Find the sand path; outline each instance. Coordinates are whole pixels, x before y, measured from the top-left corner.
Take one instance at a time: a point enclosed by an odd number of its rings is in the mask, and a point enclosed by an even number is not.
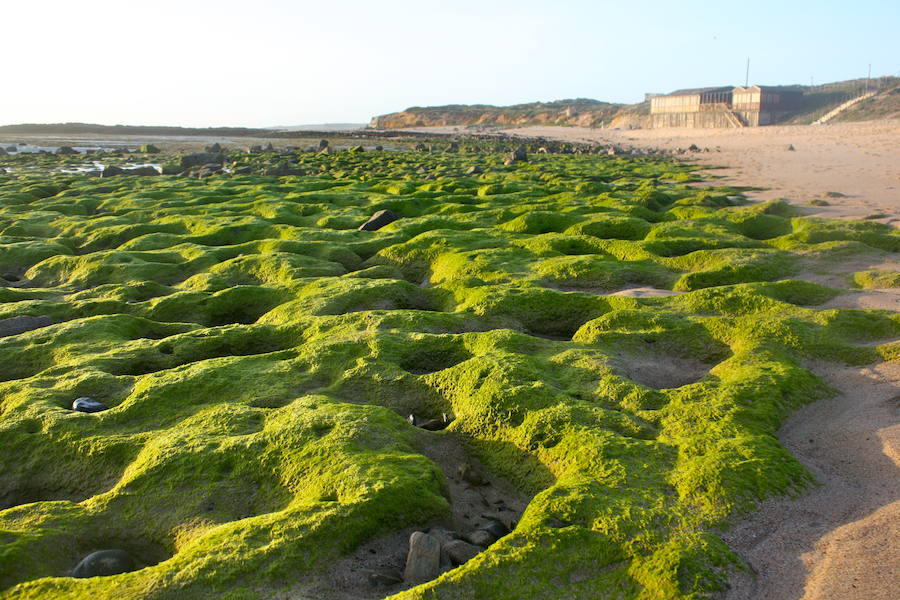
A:
[[[797,499],[779,498],[769,500],[723,535],[728,543],[749,564],[753,574],[736,574],[724,599],[735,600],[894,600],[900,585],[900,360],[858,368],[823,362],[807,365],[841,393],[796,411],[778,432],[781,443],[811,471],[819,484]],[[712,151],[680,155],[692,163],[729,168],[709,170],[722,184],[768,188],[747,194],[753,200],[784,198],[811,215],[838,218],[867,218],[900,227],[900,120],[835,125],[770,127],[735,130],[598,130],[564,127],[530,127],[504,130],[506,135],[621,145],[627,147],[677,149],[695,145]],[[858,291],[839,296],[820,308],[876,308],[900,311],[900,289]],[[842,266],[833,273],[804,273],[800,277],[838,287],[847,287],[849,273],[867,268],[900,269],[896,255]],[[825,199],[829,206],[811,208],[809,201]]]

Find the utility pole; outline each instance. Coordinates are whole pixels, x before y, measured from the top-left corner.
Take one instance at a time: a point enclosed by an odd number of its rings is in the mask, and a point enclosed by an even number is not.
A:
[[[743,87],[748,87],[749,81],[750,58],[748,56],[746,67],[745,82],[745,86]]]

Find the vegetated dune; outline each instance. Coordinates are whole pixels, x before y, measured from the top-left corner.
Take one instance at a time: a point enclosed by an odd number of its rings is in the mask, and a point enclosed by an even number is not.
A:
[[[863,366],[896,356],[900,316],[887,311],[823,308],[845,291],[798,278],[811,268],[835,270],[852,258],[864,283],[894,281],[883,266],[900,251],[900,234],[885,224],[803,217],[780,200],[749,206],[729,187],[694,188],[694,168],[657,159],[585,155],[533,156],[525,162],[496,153],[457,154],[362,152],[358,149],[332,154],[293,153],[293,176],[263,176],[273,155],[243,155],[229,167],[243,176],[90,178],[14,171],[0,179],[0,386],[0,491],[0,596],[14,598],[599,598],[698,598],[722,589],[740,561],[713,531],[769,496],[796,492],[812,479],[774,435],[791,410],[835,392],[804,366],[811,360]],[[410,532],[429,531],[434,544],[472,551],[419,571],[406,564]],[[134,561],[126,571],[106,577],[71,577],[78,563],[96,550],[121,550]],[[399,218],[373,232],[358,228],[384,209]],[[109,408],[92,414],[70,410],[84,396]]]
[[[587,99],[548,101],[501,107],[486,105],[456,105],[429,107],[412,107],[400,112],[377,116],[371,120],[370,127],[381,129],[395,129],[416,127],[493,125],[500,126],[533,125],[570,125],[586,127],[596,127],[608,124],[625,115],[647,115],[649,110],[649,103],[634,106],[610,103]]]

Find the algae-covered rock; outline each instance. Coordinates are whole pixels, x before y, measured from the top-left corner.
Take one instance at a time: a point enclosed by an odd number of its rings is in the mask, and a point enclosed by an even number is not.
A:
[[[255,153],[234,157],[230,175],[203,177],[102,177],[20,171],[0,179],[0,357],[0,447],[15,460],[0,461],[0,595],[19,598],[260,598],[331,593],[461,598],[534,597],[702,598],[722,590],[735,558],[714,531],[766,497],[799,489],[812,478],[779,443],[776,432],[791,410],[832,392],[804,366],[819,359],[864,365],[894,355],[900,320],[884,311],[817,309],[842,290],[788,278],[857,264],[856,285],[880,287],[897,283],[884,265],[894,261],[900,234],[880,223],[806,219],[781,202],[744,206],[735,190],[685,187],[699,177],[690,167],[651,156],[631,158],[568,145],[507,165],[509,142],[466,141],[448,154],[445,139],[413,152]],[[99,548],[127,550],[136,567],[103,577],[67,578],[78,563]],[[2,158],[44,168],[72,160],[49,155]],[[418,534],[407,581],[402,581],[411,531]],[[358,226],[379,213],[395,217],[367,231]],[[101,406],[112,408],[89,416],[77,409]],[[207,156],[187,174],[203,173]]]

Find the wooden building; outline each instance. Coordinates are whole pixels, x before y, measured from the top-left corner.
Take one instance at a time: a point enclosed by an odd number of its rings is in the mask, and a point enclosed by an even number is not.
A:
[[[802,90],[796,88],[780,86],[762,86],[754,85],[745,88],[740,86],[733,89],[732,96],[732,110],[740,116],[748,126],[759,126],[771,124],[782,120],[792,112],[802,108],[803,94]]]
[[[679,90],[670,94],[651,97],[651,128],[675,127],[698,128],[723,128],[768,125],[782,119],[802,104],[802,91],[795,88],[763,86],[754,86],[745,87],[722,87]]]

